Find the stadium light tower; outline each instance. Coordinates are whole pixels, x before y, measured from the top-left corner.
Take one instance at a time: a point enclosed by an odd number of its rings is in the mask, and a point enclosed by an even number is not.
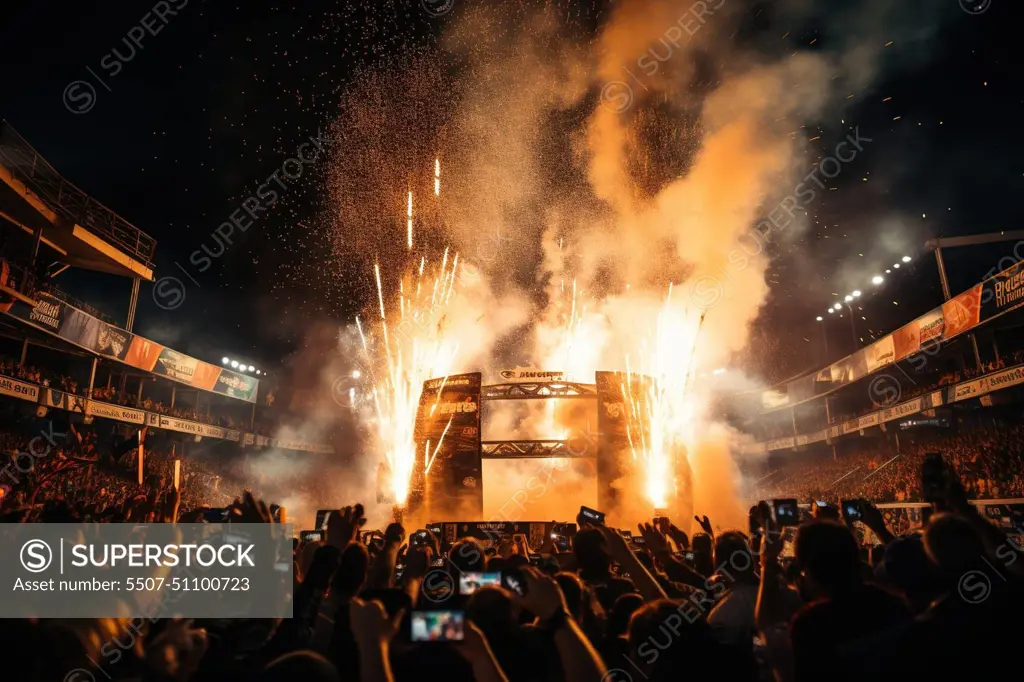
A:
[[[875,285],[880,285],[884,282],[884,278],[880,275],[875,275],[872,279],[872,283]]]

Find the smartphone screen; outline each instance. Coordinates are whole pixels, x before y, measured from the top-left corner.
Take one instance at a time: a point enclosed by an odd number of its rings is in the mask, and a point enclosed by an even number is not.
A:
[[[779,499],[773,501],[773,508],[776,522],[779,527],[795,526],[799,524],[799,511],[798,504],[796,499]]]
[[[841,503],[844,517],[850,521],[861,521],[862,515],[861,506],[859,500],[843,500]]]
[[[409,543],[411,547],[418,547],[429,546],[431,543],[429,530],[420,530],[413,534]]]
[[[225,522],[228,516],[228,508],[216,508],[204,511],[203,516],[204,520],[209,523],[220,523]]]
[[[300,536],[303,542],[318,542],[323,541],[324,531],[320,530],[306,530],[301,531]]]
[[[818,500],[816,502],[815,500],[815,505],[819,508],[826,508],[828,507],[828,503],[824,501]]]
[[[603,525],[605,522],[605,513],[589,508],[585,506],[581,506],[580,513],[583,519],[592,524],[599,525]]]
[[[497,572],[462,572],[459,577],[459,593],[464,596],[471,595],[483,586],[496,586],[501,584],[501,573]]]
[[[316,529],[324,530],[326,527],[327,521],[331,513],[331,510],[317,510],[315,518],[315,523],[314,525]]]
[[[526,592],[526,583],[522,576],[522,573],[516,570],[510,570],[502,572],[501,582],[502,586],[520,596],[524,596]]]
[[[412,611],[410,621],[410,638],[412,642],[443,642],[460,641],[464,640],[465,615],[464,611],[448,610],[438,610],[436,611]]]

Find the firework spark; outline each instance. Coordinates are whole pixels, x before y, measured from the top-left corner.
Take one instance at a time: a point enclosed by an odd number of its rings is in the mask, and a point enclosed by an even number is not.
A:
[[[655,508],[666,508],[677,493],[676,473],[679,461],[687,456],[687,448],[693,443],[696,406],[690,388],[696,346],[704,315],[673,302],[671,285],[657,318],[653,338],[642,342],[638,353],[641,363],[635,376],[628,354],[626,358],[626,372],[621,388],[628,407],[627,434],[634,461],[643,475],[645,494]]]
[[[412,476],[416,467],[417,453],[414,432],[424,382],[435,377],[448,377],[459,349],[445,321],[453,302],[459,262],[457,253],[450,261],[447,249],[439,266],[432,270],[425,256],[399,280],[393,312],[397,313],[394,320],[388,317],[380,268],[377,264],[374,271],[380,309],[380,337],[369,338],[358,318],[357,323],[365,352],[374,370],[372,391],[378,442],[383,452],[390,479],[388,487],[397,505],[405,505],[408,501]],[[428,471],[444,439],[444,434],[436,444],[427,443],[423,454],[424,468]],[[437,405],[436,401],[430,408],[431,416]]]

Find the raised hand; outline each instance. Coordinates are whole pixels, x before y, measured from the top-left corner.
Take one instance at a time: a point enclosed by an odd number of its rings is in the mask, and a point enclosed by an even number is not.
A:
[[[403,526],[397,522],[392,522],[387,527],[384,534],[385,544],[387,546],[394,546],[401,545],[405,540],[406,536],[406,532]]]
[[[681,550],[688,550],[690,545],[689,539],[686,533],[673,524],[669,524],[668,534],[671,538]]]
[[[173,620],[165,630],[148,644],[145,649],[145,657],[148,665],[158,678],[183,682],[191,678],[199,666],[201,660],[207,651],[208,645],[206,630],[193,628],[193,620]]]
[[[389,618],[382,603],[377,600],[364,601],[355,597],[350,603],[350,623],[353,636],[359,646],[378,646],[391,640],[397,630],[403,614],[399,612],[393,620]]]
[[[714,538],[714,532],[711,523],[706,515],[702,516],[695,515],[693,520],[697,521],[703,531],[713,538]]]
[[[331,513],[328,518],[326,530],[326,542],[330,545],[342,549],[355,540],[359,530],[366,522],[362,505],[358,504]]]
[[[659,529],[648,523],[637,524],[639,531],[648,549],[653,553],[666,552],[671,550],[665,536]]]
[[[564,595],[555,580],[532,566],[523,566],[521,570],[523,577],[527,584],[527,588],[524,595],[516,597],[522,606],[542,620],[547,620],[560,610],[568,611]]]
[[[245,490],[241,502],[237,501],[231,508],[229,518],[234,521],[241,523],[274,523],[268,506],[261,500],[256,500],[251,491]]]

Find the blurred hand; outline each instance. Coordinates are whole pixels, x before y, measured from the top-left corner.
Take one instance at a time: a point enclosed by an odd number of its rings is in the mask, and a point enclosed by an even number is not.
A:
[[[677,545],[680,550],[688,550],[690,545],[689,539],[686,533],[670,522],[669,527],[668,534]]]
[[[251,491],[246,490],[241,501],[237,501],[229,510],[229,519],[236,522],[243,523],[274,523],[268,506],[261,500],[256,500]]]
[[[423,579],[430,570],[433,554],[429,546],[412,548],[407,551],[405,559],[405,567],[404,577],[408,579]]]
[[[359,530],[366,522],[361,503],[331,513],[328,518],[326,530],[326,542],[332,546],[342,549],[355,540]]]
[[[201,660],[208,648],[207,634],[205,629],[194,629],[192,620],[173,620],[164,631],[150,642],[145,649],[145,656],[148,666],[160,677],[183,682],[190,678],[198,668]]]
[[[615,530],[603,525],[592,526],[599,531],[605,541],[605,545],[611,557],[621,564],[625,560],[633,559],[633,552],[627,540],[619,533]]]
[[[543,621],[549,619],[560,610],[568,611],[564,595],[555,580],[532,566],[525,566],[520,569],[527,584],[526,595],[516,597],[523,607]]]
[[[393,547],[402,544],[406,537],[406,532],[403,526],[397,522],[392,522],[387,527],[384,534],[385,546]]]
[[[779,557],[783,547],[783,540],[781,532],[770,514],[764,517],[762,526],[763,532],[762,536],[760,557],[762,568],[777,563]]]
[[[831,505],[827,505],[823,507],[818,505],[813,499],[811,505],[814,512],[814,518],[820,520],[827,520],[840,521],[840,514],[838,509]]]
[[[364,601],[355,597],[350,603],[350,623],[354,639],[360,647],[371,646],[378,646],[391,640],[397,630],[403,613],[399,612],[393,620],[389,619],[383,604],[377,600]]]
[[[646,547],[653,553],[669,552],[671,549],[665,537],[659,529],[648,523],[638,524],[638,529],[645,542]]]
[[[711,523],[706,515],[702,517],[695,514],[694,518],[698,523],[704,532],[708,534],[709,536],[714,537],[714,532]]]
[[[456,645],[456,650],[468,661],[472,664],[492,661],[497,664],[485,635],[475,624],[467,620],[464,629],[464,641]]]

